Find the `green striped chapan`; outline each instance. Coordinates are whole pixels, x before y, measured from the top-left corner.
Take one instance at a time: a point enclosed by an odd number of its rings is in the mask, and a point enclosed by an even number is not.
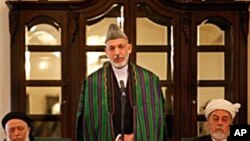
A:
[[[112,141],[115,139],[112,124],[113,104],[113,95],[111,89],[112,85],[111,80],[112,67],[109,63],[102,68],[92,74],[84,81],[82,93],[80,96],[79,105],[77,115],[77,137],[78,141]],[[159,83],[159,78],[151,72],[139,66],[130,63],[129,70],[129,78],[132,84],[132,103],[134,114],[134,132],[136,141],[159,141],[163,140],[163,130],[164,125],[163,116],[163,99],[162,94]]]

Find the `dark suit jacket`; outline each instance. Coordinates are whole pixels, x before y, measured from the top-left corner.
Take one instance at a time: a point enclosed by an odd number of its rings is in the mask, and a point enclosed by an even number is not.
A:
[[[212,139],[210,135],[205,135],[200,137],[199,137],[193,141],[212,141]],[[233,141],[229,138],[227,138],[227,141]]]

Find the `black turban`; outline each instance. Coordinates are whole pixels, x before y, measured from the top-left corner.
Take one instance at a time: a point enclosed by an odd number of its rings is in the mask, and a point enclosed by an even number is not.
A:
[[[22,120],[27,123],[28,127],[30,127],[29,137],[30,141],[34,141],[34,138],[32,134],[32,128],[33,130],[32,124],[33,120],[28,116],[27,115],[26,113],[20,112],[8,112],[10,113],[6,114],[2,120],[2,126],[5,130],[5,126],[9,120],[14,119],[18,119]]]
[[[27,124],[30,128],[32,121],[32,119],[28,117],[25,113],[21,112],[8,112],[10,113],[6,114],[2,120],[2,126],[5,130],[5,126],[8,121],[12,119],[18,119],[22,120],[27,123]]]

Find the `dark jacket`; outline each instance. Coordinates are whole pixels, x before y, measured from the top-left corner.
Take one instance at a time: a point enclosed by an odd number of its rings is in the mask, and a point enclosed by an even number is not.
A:
[[[212,141],[212,137],[209,135],[205,135],[200,137],[199,137],[193,141]],[[227,138],[227,141],[233,141],[229,138]]]

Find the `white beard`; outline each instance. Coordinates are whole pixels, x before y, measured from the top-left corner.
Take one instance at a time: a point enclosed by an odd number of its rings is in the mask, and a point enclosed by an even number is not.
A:
[[[30,141],[29,137],[29,133],[27,133],[24,141]],[[10,140],[8,137],[6,141],[11,141],[13,140]]]
[[[26,135],[25,141],[30,141],[29,136],[29,131]]]
[[[119,63],[116,63],[110,60],[111,64],[116,68],[121,68],[127,65],[129,58],[129,54],[127,54],[124,58],[123,62]]]
[[[227,138],[229,136],[219,131],[216,132],[211,134],[212,138],[213,138],[217,140],[222,140]]]

